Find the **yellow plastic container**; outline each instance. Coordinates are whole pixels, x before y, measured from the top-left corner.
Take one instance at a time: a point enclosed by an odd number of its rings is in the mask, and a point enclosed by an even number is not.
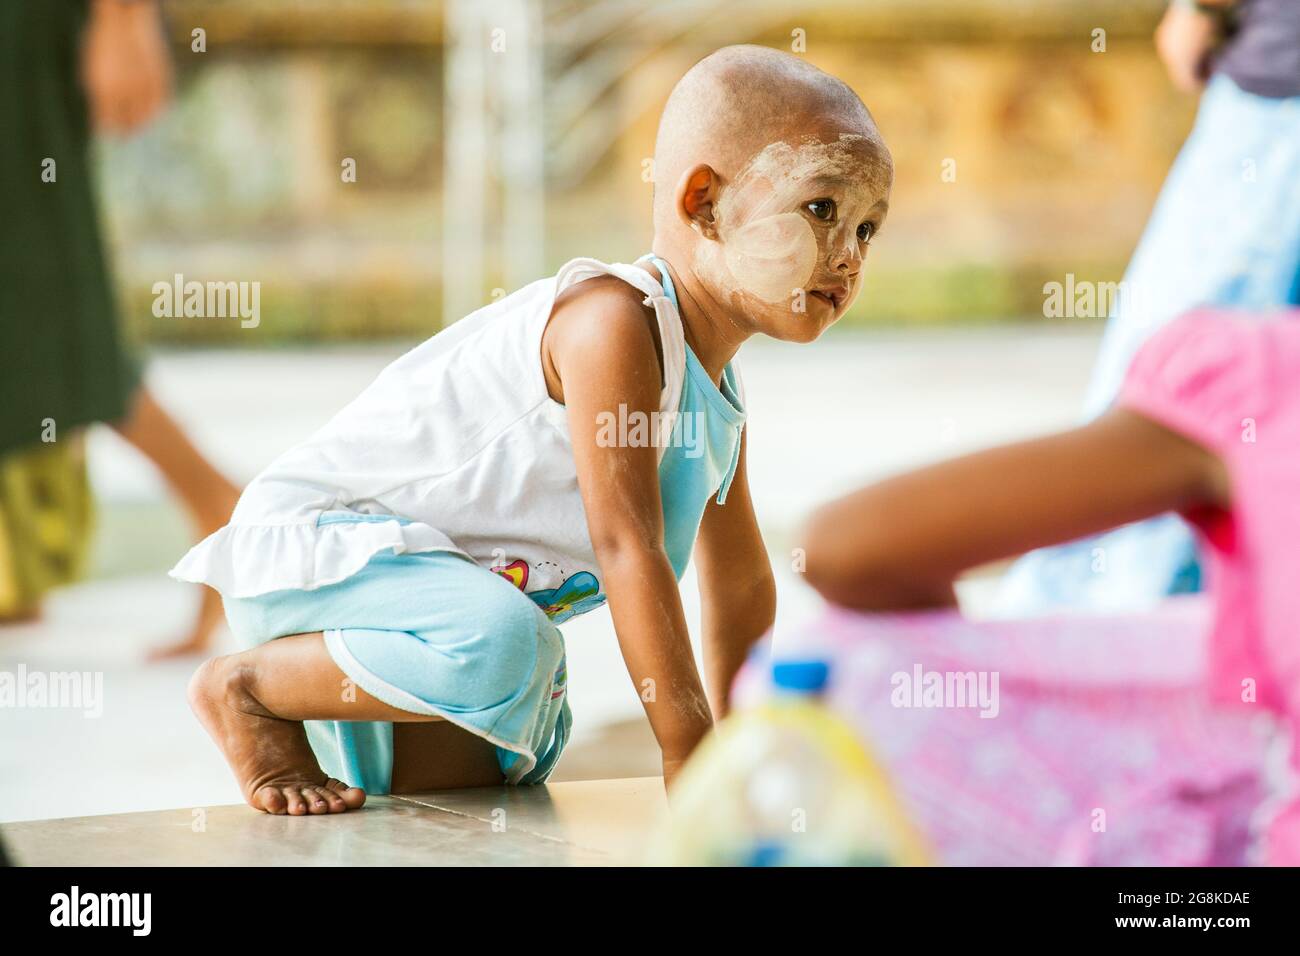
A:
[[[670,795],[670,818],[652,843],[651,862],[668,865],[795,866],[916,866],[930,862],[918,835],[906,817],[883,771],[862,745],[855,731],[819,699],[830,669],[822,661],[786,661],[773,667],[774,693],[769,701],[729,716],[701,746],[682,771]]]

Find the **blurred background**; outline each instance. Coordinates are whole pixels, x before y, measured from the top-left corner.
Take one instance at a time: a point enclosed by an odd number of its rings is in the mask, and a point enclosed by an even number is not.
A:
[[[419,338],[486,300],[494,288],[512,289],[580,254],[629,260],[649,248],[649,164],[659,112],[672,85],[695,61],[723,44],[749,42],[791,49],[850,83],[872,110],[894,154],[898,178],[887,240],[874,249],[868,292],[843,324],[853,328],[1019,319],[1041,312],[1043,282],[1069,272],[1117,279],[1172,157],[1187,131],[1195,103],[1171,88],[1150,41],[1163,4],[1157,0],[868,0],[864,2],[551,0],[318,2],[209,0],[167,3],[180,92],[172,111],[144,136],[104,150],[105,194],[134,332],[147,343],[255,345]],[[228,323],[157,322],[148,310],[152,282],[177,270],[195,278],[233,274],[261,279],[264,309],[275,318],[251,337]],[[195,24],[207,30],[207,53],[189,51]],[[340,163],[356,162],[356,182],[342,182]],[[1092,52],[1097,29],[1105,30],[1105,52]]]
[[[817,501],[868,479],[964,449],[1060,427],[1077,419],[1102,319],[1044,317],[1045,282],[1117,281],[1194,114],[1196,98],[1173,91],[1151,44],[1162,0],[561,0],[169,1],[162,4],[175,71],[175,102],[139,135],[97,142],[95,168],[124,327],[146,362],[144,379],[202,452],[237,485],[324,422],[398,354],[474,309],[580,255],[627,262],[649,249],[653,141],[659,112],[673,84],[698,58],[727,43],[758,43],[793,51],[851,83],[870,107],[893,153],[897,175],[890,217],[868,260],[864,293],[841,325],[812,347],[754,341],[741,352],[751,410],[750,481],[782,590],[778,631],[816,606],[791,569],[790,544],[799,520]],[[184,632],[198,596],[164,574],[191,543],[189,528],[154,469],[110,430],[96,425],[87,444],[99,525],[85,580],[51,594],[37,620],[0,626],[0,665],[104,673],[104,716],[52,710],[7,710],[0,764],[0,821],[238,801],[238,790],[184,704],[183,687],[198,658],[145,663],[144,652]],[[603,610],[566,625],[576,737],[557,779],[657,773],[658,760]],[[260,282],[260,322],[155,316],[153,285],[187,280]],[[699,612],[688,574],[687,614]]]

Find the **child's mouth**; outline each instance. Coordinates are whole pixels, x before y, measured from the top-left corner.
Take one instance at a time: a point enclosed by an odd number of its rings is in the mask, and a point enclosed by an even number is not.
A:
[[[843,294],[836,291],[828,290],[813,290],[810,295],[823,301],[830,305],[833,310],[838,310],[840,304],[843,300]]]

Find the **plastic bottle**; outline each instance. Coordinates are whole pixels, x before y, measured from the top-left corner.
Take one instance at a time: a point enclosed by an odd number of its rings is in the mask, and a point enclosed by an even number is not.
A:
[[[820,700],[829,676],[829,666],[822,660],[790,660],[773,665],[771,698],[724,720],[683,769],[670,795],[670,820],[652,847],[651,861],[673,865],[812,866],[827,865],[922,865],[928,862],[917,835],[903,813],[882,771],[861,745],[854,730]]]

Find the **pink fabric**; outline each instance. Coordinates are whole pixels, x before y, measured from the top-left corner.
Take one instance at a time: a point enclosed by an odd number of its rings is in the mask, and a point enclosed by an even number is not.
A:
[[[820,622],[780,643],[780,653],[824,652],[835,665],[831,702],[854,719],[887,768],[905,804],[930,840],[940,861],[952,864],[1234,865],[1249,862],[1300,866],[1300,803],[1283,792],[1281,809],[1265,811],[1264,751],[1277,715],[1293,737],[1292,764],[1300,767],[1300,313],[1292,309],[1271,321],[1219,312],[1190,313],[1157,333],[1136,356],[1118,403],[1188,436],[1223,457],[1231,476],[1232,513],[1207,510],[1187,515],[1208,542],[1210,597],[1177,598],[1146,614],[975,622],[950,612],[866,616],[832,608]],[[899,707],[894,684],[920,666],[922,673],[999,675],[997,717],[981,717],[978,707]],[[742,673],[741,694],[758,692],[763,668],[752,665]],[[1250,831],[1253,820],[1265,829],[1254,853]]]
[[[1221,455],[1229,471],[1233,494],[1232,513],[1200,512],[1186,515],[1200,529],[1210,549],[1209,586],[1216,604],[1209,653],[1209,686],[1218,700],[1245,711],[1264,706],[1282,715],[1294,734],[1293,763],[1300,761],[1300,655],[1300,310],[1287,310],[1271,321],[1220,311],[1196,312],[1181,318],[1153,337],[1136,356],[1119,400],[1122,405],[1162,423]],[[1300,816],[1295,806],[1281,815],[1269,839],[1269,862],[1300,865],[1300,843],[1296,825],[1284,822]]]
[[[1266,793],[1261,771],[1268,730],[1259,713],[1222,712],[1204,694],[1209,607],[1200,596],[1174,599],[1152,612],[1120,618],[1072,616],[1020,621],[969,621],[955,611],[872,615],[832,608],[815,624],[777,643],[781,656],[814,652],[833,661],[830,703],[859,727],[939,861],[949,865],[1241,865],[1250,861],[1252,815]],[[980,706],[901,706],[899,686],[915,677],[918,665],[923,674],[997,673],[996,716],[982,717]],[[766,668],[755,660],[743,672],[736,691],[741,701],[764,692]]]

